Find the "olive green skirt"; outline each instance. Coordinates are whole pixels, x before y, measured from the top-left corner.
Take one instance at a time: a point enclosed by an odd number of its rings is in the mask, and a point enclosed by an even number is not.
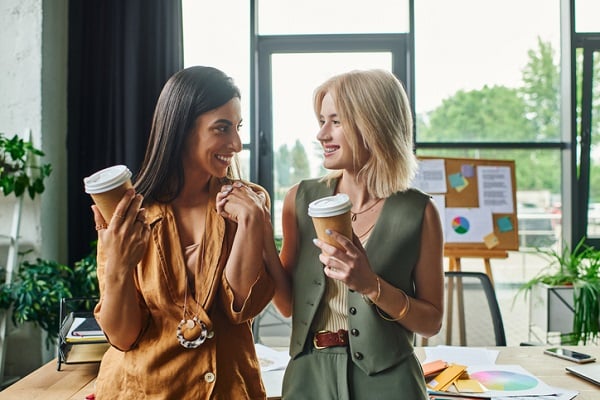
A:
[[[376,374],[369,376],[352,362],[346,347],[333,347],[321,350],[309,349],[289,363],[284,376],[282,392],[282,400],[395,400],[399,399],[428,400],[425,383],[420,363],[414,354],[396,366]]]

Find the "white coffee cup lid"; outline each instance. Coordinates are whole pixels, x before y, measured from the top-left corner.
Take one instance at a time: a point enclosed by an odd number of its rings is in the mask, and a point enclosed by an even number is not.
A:
[[[347,212],[351,209],[352,205],[348,195],[341,193],[335,195],[322,198],[314,201],[309,204],[308,211],[308,215],[312,217],[329,217],[339,215]]]
[[[116,166],[109,167],[96,172],[88,177],[84,178],[85,192],[89,194],[96,194],[108,191],[118,187],[131,178],[132,174],[130,170],[124,165],[114,165]]]

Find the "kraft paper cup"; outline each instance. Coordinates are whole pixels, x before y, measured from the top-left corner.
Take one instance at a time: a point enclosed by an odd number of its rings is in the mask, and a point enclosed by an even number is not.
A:
[[[320,240],[343,250],[343,247],[334,239],[325,233],[325,230],[328,229],[336,231],[350,239],[352,239],[351,211],[352,204],[349,199],[348,195],[340,193],[336,195],[322,198],[314,201],[309,204],[308,210],[308,214],[312,219],[317,235]]]
[[[84,178],[85,192],[90,195],[99,209],[106,222],[109,223],[113,215],[115,208],[127,190],[132,187],[131,179],[132,173],[125,165],[116,165],[99,171],[88,177]]]

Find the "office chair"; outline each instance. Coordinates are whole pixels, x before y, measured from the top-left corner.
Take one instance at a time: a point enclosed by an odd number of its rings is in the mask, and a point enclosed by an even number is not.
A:
[[[489,278],[485,273],[461,271],[445,271],[445,312],[442,329],[439,333],[423,342],[427,346],[439,345],[476,346],[506,346],[506,339],[502,317],[494,288]]]
[[[269,303],[261,313],[254,320],[252,326],[252,331],[255,343],[264,344],[265,337],[276,338],[280,341],[288,341],[291,334],[291,318],[287,318],[282,316],[272,303]]]

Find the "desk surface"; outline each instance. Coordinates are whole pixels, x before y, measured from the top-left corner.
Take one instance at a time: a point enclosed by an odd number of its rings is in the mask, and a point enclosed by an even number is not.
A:
[[[514,364],[519,365],[542,381],[550,386],[578,391],[577,400],[598,400],[600,397],[600,387],[566,372],[565,367],[576,365],[575,363],[547,355],[543,354],[543,350],[552,346],[527,346],[517,347],[490,347],[490,349],[499,350],[499,354],[495,364]],[[600,346],[564,346],[567,348],[594,355],[600,363]],[[423,348],[417,348],[416,352],[420,360],[423,360],[425,355]]]
[[[20,400],[24,399],[33,400],[83,400],[85,396],[93,392],[93,385],[98,369],[98,364],[73,364],[63,365],[60,372],[56,370],[56,360],[53,360],[7,388],[0,393],[0,400]],[[573,363],[543,354],[544,347],[502,347],[492,348],[500,351],[497,361],[498,364],[518,364],[549,385],[578,391],[577,400],[590,400],[600,398],[600,388],[584,380],[566,373],[565,368]],[[280,392],[280,383],[281,371],[263,373],[268,394],[270,399],[277,399]],[[600,361],[600,347],[592,346],[585,347],[567,347],[594,355]],[[424,356],[424,348],[416,348],[417,355],[422,360]]]

